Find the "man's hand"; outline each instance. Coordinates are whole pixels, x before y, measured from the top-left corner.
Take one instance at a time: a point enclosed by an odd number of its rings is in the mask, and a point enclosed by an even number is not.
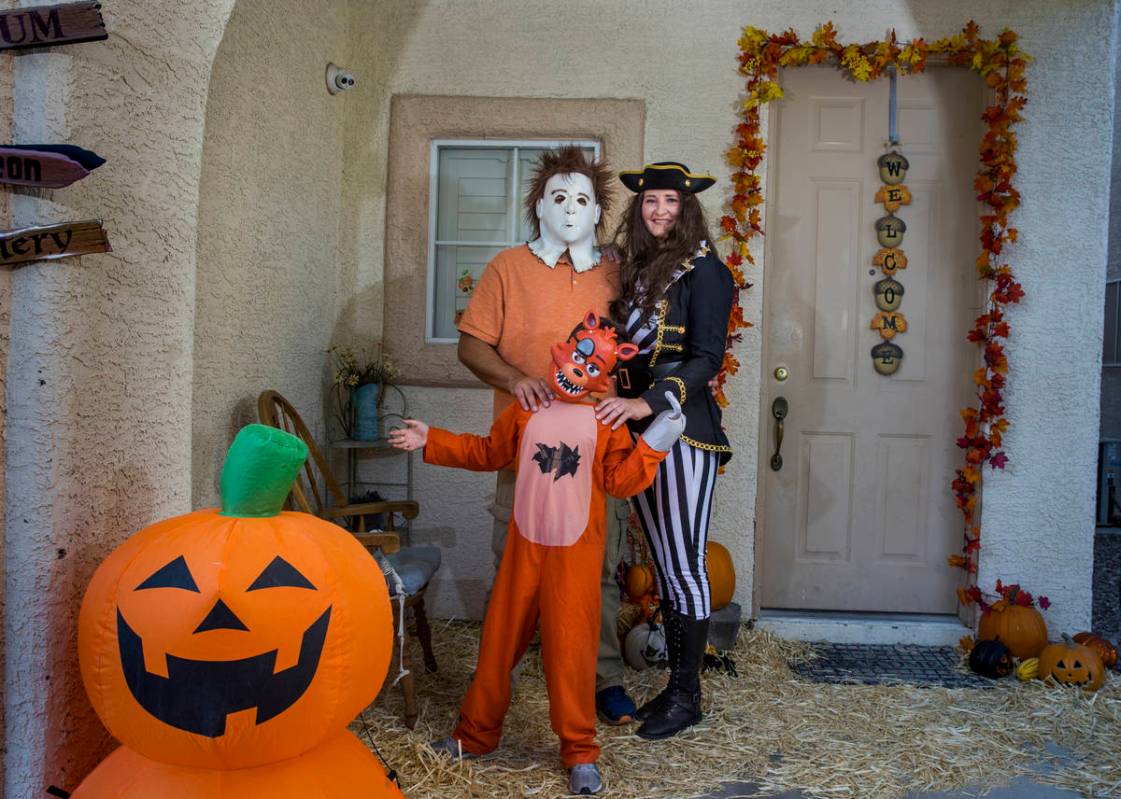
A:
[[[388,439],[391,446],[407,451],[419,449],[426,445],[430,426],[418,420],[404,419],[405,429],[399,428],[390,431]]]
[[[524,410],[531,410],[535,412],[541,407],[549,407],[555,395],[543,379],[523,376],[510,382],[507,391],[514,396]]]
[[[617,397],[612,397],[601,400],[596,406],[595,413],[597,419],[602,423],[616,429],[630,419],[639,420],[650,416],[653,412],[648,403],[641,398],[629,399]]]
[[[541,406],[549,406],[555,395],[544,380],[527,377],[519,370],[504,361],[495,347],[466,333],[461,332],[458,348],[458,358],[474,374],[493,388],[512,394],[524,410],[537,411]]]

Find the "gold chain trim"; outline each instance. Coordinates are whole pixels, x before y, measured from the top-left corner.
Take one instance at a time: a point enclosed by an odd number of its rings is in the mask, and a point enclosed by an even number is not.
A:
[[[673,382],[678,388],[680,396],[679,400],[682,405],[685,405],[687,394],[686,389],[686,385],[681,378],[674,376],[668,376],[661,379],[664,380]]]
[[[668,310],[669,302],[664,298],[657,303],[658,316],[656,325],[657,329],[657,335],[649,365],[651,367],[655,365],[661,351],[665,348],[663,342],[665,330],[665,318]]]
[[[695,448],[708,451],[723,453],[723,452],[732,453],[731,447],[727,445],[719,445],[700,442],[683,435],[680,438],[681,441]]]
[[[664,344],[664,334],[668,331],[683,335],[687,332],[685,326],[679,325],[665,325],[669,304],[668,299],[664,298],[657,303],[657,336],[649,364],[650,368],[655,365],[661,352],[665,350],[676,352],[684,352],[684,344]],[[695,267],[695,260],[708,254],[710,249],[706,241],[691,258],[680,265],[687,272]]]

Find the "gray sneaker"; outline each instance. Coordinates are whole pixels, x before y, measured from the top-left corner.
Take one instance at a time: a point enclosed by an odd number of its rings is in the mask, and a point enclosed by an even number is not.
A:
[[[570,769],[569,790],[570,794],[579,795],[589,795],[598,794],[603,786],[600,772],[595,762],[585,764],[577,764]]]
[[[447,754],[454,760],[468,760],[476,758],[478,756],[470,752],[463,750],[459,741],[452,736],[448,736],[431,742],[430,746],[437,755],[443,754]]]

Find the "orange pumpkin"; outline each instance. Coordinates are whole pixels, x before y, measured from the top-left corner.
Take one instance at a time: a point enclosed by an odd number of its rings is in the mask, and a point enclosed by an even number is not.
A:
[[[114,737],[147,758],[177,765],[227,769],[246,768],[295,757],[339,732],[376,696],[388,668],[394,628],[385,581],[369,553],[343,528],[306,514],[280,511],[292,481],[306,457],[306,447],[296,438],[273,428],[252,424],[237,435],[221,475],[222,509],[201,510],[151,525],[126,540],[98,567],[82,603],[79,618],[79,652],[82,677],[95,710]]]
[[[162,797],[186,799],[242,799],[248,797],[267,797],[271,799],[306,799],[310,797],[337,797],[360,796],[364,799],[404,799],[400,789],[389,779],[380,763],[354,735],[345,730],[336,733],[310,751],[284,761],[251,768],[232,770],[197,769],[157,762],[146,758],[126,747],[120,747],[101,763],[72,794],[72,799],[155,799]]]
[[[983,613],[979,623],[978,640],[997,640],[1006,645],[1016,658],[1023,659],[1039,656],[1047,642],[1047,627],[1042,615],[1035,607],[1010,604],[1001,608],[993,608]]]
[[[709,541],[706,546],[706,564],[711,597],[711,611],[717,611],[723,609],[731,602],[734,594],[736,578],[731,556],[727,549],[722,545],[714,541]]]
[[[1049,684],[1053,681],[1066,685],[1082,686],[1086,691],[1096,691],[1103,684],[1105,668],[1100,658],[1094,650],[1071,639],[1067,634],[1062,633],[1063,642],[1046,645],[1039,657],[1039,678]]]
[[[625,574],[625,585],[628,598],[633,602],[641,604],[640,600],[655,590],[655,577],[652,565],[648,563],[636,563],[628,567]]]
[[[1098,654],[1106,668],[1114,668],[1118,660],[1118,652],[1112,643],[1103,637],[1091,632],[1081,632],[1073,635],[1073,640],[1092,649]]]

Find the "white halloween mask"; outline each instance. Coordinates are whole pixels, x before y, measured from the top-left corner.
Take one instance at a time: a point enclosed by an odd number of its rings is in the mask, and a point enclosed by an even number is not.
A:
[[[598,263],[599,254],[595,246],[595,229],[600,219],[601,209],[597,202],[591,179],[579,172],[551,176],[546,184],[543,198],[537,201],[535,209],[539,224],[540,236],[528,246],[544,262],[552,268],[563,253],[568,250],[574,269],[584,271]]]

